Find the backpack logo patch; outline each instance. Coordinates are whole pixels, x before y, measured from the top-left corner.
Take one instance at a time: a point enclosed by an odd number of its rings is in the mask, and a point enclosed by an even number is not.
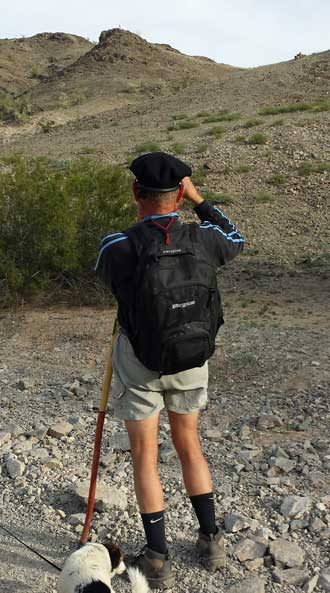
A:
[[[192,301],[181,303],[175,303],[171,305],[172,310],[175,309],[181,308],[183,309],[187,307],[195,305],[196,301],[194,300]]]

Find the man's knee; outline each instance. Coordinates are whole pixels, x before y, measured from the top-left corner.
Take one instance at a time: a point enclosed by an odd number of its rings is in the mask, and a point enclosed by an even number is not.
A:
[[[200,459],[203,455],[200,444],[199,440],[198,435],[173,435],[173,443],[179,457],[181,463],[191,463]]]

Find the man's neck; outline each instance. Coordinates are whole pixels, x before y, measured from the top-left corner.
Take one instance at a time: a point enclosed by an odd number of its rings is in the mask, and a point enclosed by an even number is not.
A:
[[[164,216],[172,214],[177,211],[177,207],[172,205],[171,207],[167,207],[164,205],[163,207],[159,206],[160,207],[153,207],[150,203],[150,206],[146,205],[142,206],[139,206],[138,211],[138,221],[140,221],[147,217],[152,216]]]

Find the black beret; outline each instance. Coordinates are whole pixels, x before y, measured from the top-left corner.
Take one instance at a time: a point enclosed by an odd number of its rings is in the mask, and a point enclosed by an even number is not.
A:
[[[137,184],[144,189],[152,191],[163,192],[173,191],[178,188],[180,182],[184,177],[193,175],[190,167],[175,157],[169,154],[161,152],[153,152],[137,157],[132,163],[129,168],[135,176]]]

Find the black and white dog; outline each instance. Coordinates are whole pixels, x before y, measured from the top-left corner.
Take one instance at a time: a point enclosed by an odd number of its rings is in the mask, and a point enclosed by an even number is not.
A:
[[[68,557],[59,576],[57,587],[58,593],[115,593],[111,585],[112,577],[117,574],[122,574],[126,568],[120,548],[116,544],[110,543],[99,544],[97,543],[87,543]],[[140,571],[134,568],[128,568],[127,572],[130,580],[132,593],[149,593],[149,589],[147,581]]]

